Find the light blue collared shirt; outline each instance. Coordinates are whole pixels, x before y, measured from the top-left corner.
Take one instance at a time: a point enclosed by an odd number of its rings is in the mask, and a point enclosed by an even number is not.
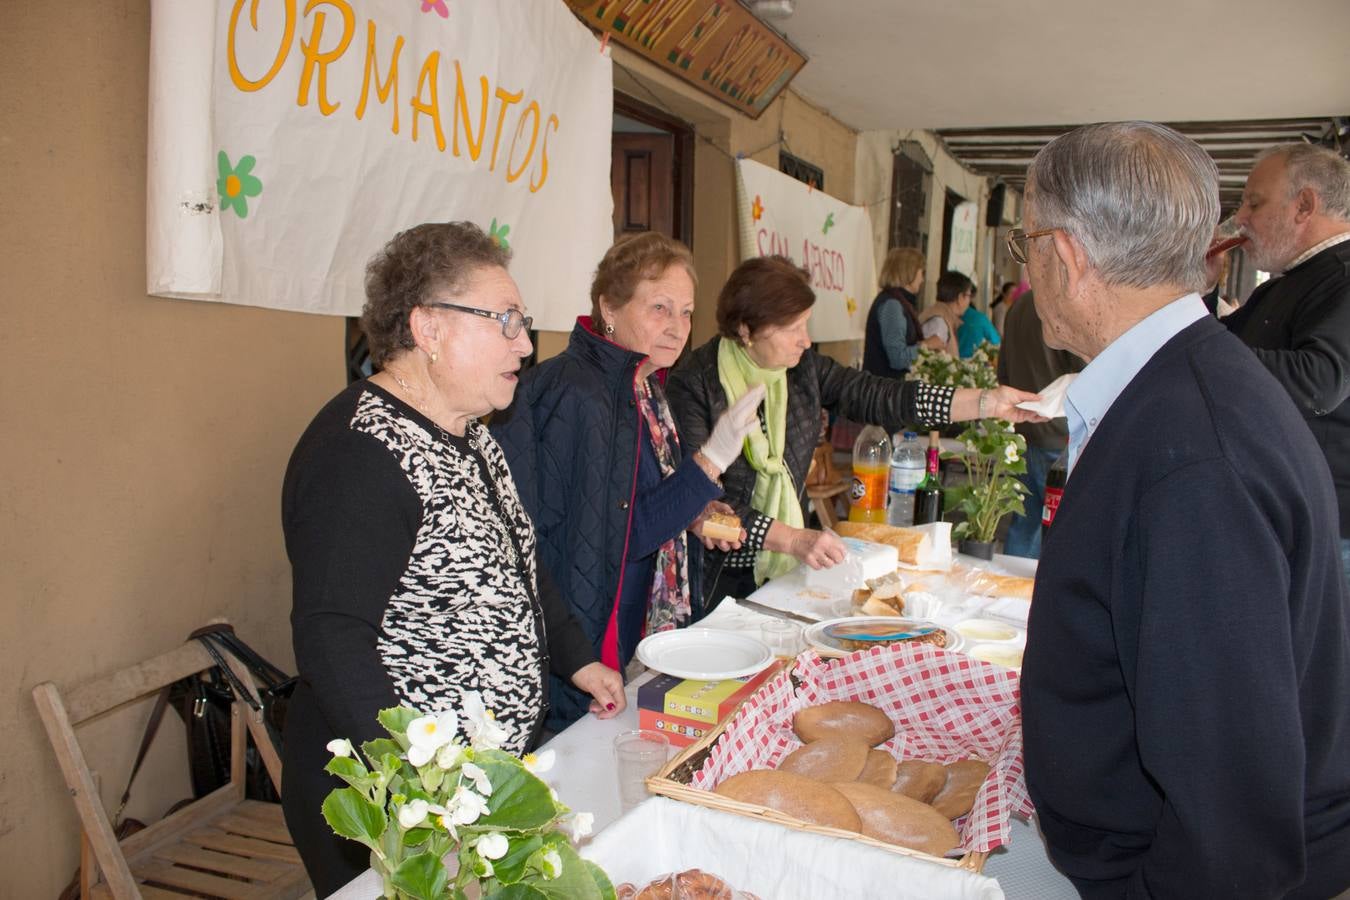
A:
[[[1071,473],[1084,447],[1117,398],[1143,367],[1165,343],[1188,326],[1209,314],[1198,293],[1190,293],[1157,310],[1128,330],[1105,348],[1076,378],[1066,391],[1065,408],[1069,430],[1067,470]]]

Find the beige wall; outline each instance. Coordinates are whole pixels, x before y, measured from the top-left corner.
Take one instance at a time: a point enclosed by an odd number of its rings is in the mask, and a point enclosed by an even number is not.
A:
[[[777,169],[780,131],[785,150],[823,169],[828,193],[848,202],[857,202],[855,182],[856,133],[787,89],[755,120],[721,104],[622,47],[613,47],[615,89],[684,120],[695,127],[693,251],[699,280],[691,345],[696,347],[716,334],[715,313],[717,293],[740,259],[736,211],[735,155],[739,153]],[[824,351],[848,363],[859,352],[854,341],[823,345]],[[541,358],[548,348],[562,349],[562,343],[545,334],[540,340]]]
[[[976,239],[975,282],[980,285],[987,265],[987,228],[983,225],[989,190],[985,178],[966,169],[946,151],[932,132],[917,130],[905,131],[870,131],[859,134],[857,145],[857,164],[859,191],[865,196],[889,196],[891,190],[893,149],[900,141],[911,140],[920,144],[934,165],[926,215],[929,241],[926,277],[921,299],[923,307],[934,302],[936,281],[940,275],[941,247],[945,190],[949,189],[980,205]],[[874,249],[878,260],[883,260],[888,248],[889,203],[873,208]],[[986,307],[989,298],[981,294],[978,304]],[[1012,209],[1011,195],[1005,209]]]
[[[289,574],[279,527],[279,487],[290,448],[314,411],[345,383],[340,319],[147,297],[143,286],[148,2],[115,0],[104,4],[8,3],[0,36],[0,346],[6,366],[0,393],[0,622],[0,682],[8,686],[0,717],[5,755],[0,781],[0,896],[53,897],[77,864],[77,822],[28,692],[40,680],[72,684],[170,648],[211,617],[226,616],[263,652],[290,669]],[[102,769],[105,799],[111,803],[125,779],[145,713],[133,721],[107,720],[94,729],[86,748]],[[187,791],[184,778],[155,780],[153,768],[141,777],[132,812],[154,818]],[[182,764],[183,753],[164,750],[165,763]],[[165,732],[182,731],[170,715]]]

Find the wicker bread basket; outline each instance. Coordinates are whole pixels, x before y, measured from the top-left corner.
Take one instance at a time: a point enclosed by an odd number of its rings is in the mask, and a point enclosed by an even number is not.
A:
[[[985,680],[1002,691],[994,696],[1014,699],[1010,716],[1000,710],[988,721],[1008,731],[994,736],[994,744],[985,744],[985,752],[998,763],[980,791],[1000,789],[999,816],[1007,809],[1025,815],[1032,811],[1020,775],[1020,721],[1016,714],[1016,676],[1009,671],[930,647],[887,647],[861,651],[839,659],[824,659],[809,651],[797,659],[792,669],[770,679],[738,709],[699,741],[686,748],[646,782],[649,791],[685,802],[779,824],[796,830],[852,840],[884,850],[941,865],[981,872],[990,849],[968,849],[959,859],[938,857],[839,829],[811,824],[762,806],[735,801],[713,792],[709,787],[695,786],[700,772],[716,764],[715,754],[726,768],[728,755],[739,751],[718,743],[730,733],[728,745],[749,740],[763,743],[765,723],[774,723],[773,727],[790,727],[790,708],[822,702],[819,688],[823,672],[828,679],[830,667],[842,667],[843,681],[856,684],[856,691],[835,691],[824,699],[853,699],[876,704],[900,672],[907,683],[932,671],[953,672],[962,680],[970,674],[981,689]],[[732,763],[723,778],[751,767]],[[1014,788],[1007,792],[995,783],[1001,779]],[[880,677],[856,679],[856,672]],[[1003,843],[996,830],[992,845]],[[788,707],[781,704],[784,697],[793,698]],[[968,718],[968,709],[962,708],[962,718]],[[988,818],[989,811],[976,809]],[[985,834],[983,844],[992,843]],[[998,745],[996,753],[987,748]]]

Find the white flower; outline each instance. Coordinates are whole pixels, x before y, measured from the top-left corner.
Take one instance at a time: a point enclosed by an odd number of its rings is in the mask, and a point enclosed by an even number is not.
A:
[[[541,871],[546,879],[557,879],[562,873],[562,860],[556,849],[549,849],[540,857]]]
[[[482,796],[460,785],[451,799],[450,804],[450,813],[451,821],[457,825],[466,825],[471,824],[488,811],[487,802]]]
[[[405,829],[415,828],[425,820],[429,811],[429,803],[421,799],[414,799],[400,808],[398,812],[398,819],[401,826]]]
[[[496,720],[494,714],[485,708],[480,693],[470,692],[463,696],[463,708],[466,719],[465,730],[474,749],[498,749],[507,739],[508,733]]]
[[[574,843],[592,833],[594,818],[593,814],[586,812],[577,812],[564,823],[570,834]]]
[[[1016,445],[1010,443],[1005,448],[1005,461],[1009,464],[1015,463],[1019,458]]]
[[[349,740],[340,738],[330,741],[326,746],[327,750],[336,757],[346,758],[351,756],[354,752],[353,747]]]
[[[464,752],[463,748],[458,744],[452,742],[440,748],[436,756],[437,765],[442,769],[450,769],[454,767],[463,756]]]
[[[486,858],[480,857],[477,868],[477,873],[479,877],[484,879],[493,877],[495,871],[492,862]]]
[[[423,716],[413,720],[408,726],[407,735],[410,745],[408,752],[408,761],[415,767],[420,767],[430,761],[441,747],[451,742],[455,735],[458,726],[457,715],[452,711],[447,711],[435,716]]]
[[[474,846],[479,855],[486,859],[495,860],[502,858],[507,852],[509,848],[509,841],[505,835],[497,832],[491,832],[480,837]]]
[[[461,770],[462,775],[472,781],[478,793],[486,797],[492,795],[492,785],[484,770],[473,763],[465,763]]]
[[[556,759],[556,752],[550,748],[538,754],[528,753],[521,758],[526,769],[533,774],[538,775],[548,771],[554,766]]]

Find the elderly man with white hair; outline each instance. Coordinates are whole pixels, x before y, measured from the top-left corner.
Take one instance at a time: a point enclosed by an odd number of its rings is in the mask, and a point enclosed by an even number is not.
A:
[[[1207,312],[1196,289],[1205,283],[1203,256],[1219,214],[1216,169],[1200,147],[1170,129],[1149,123],[1120,123],[1081,128],[1047,144],[1029,168],[1023,229],[1010,235],[1010,250],[1027,265],[1047,344],[1072,351],[1089,363],[1067,393],[1069,477],[1056,519],[1043,545],[1021,678],[1027,780],[1051,857],[1085,897],[1328,898],[1350,887],[1350,667],[1350,630],[1335,531],[1337,508],[1324,458],[1287,393],[1246,348]]]
[[[1350,162],[1329,149],[1305,144],[1272,147],[1260,156],[1248,178],[1236,220],[1247,239],[1246,254],[1256,267],[1277,276],[1256,289],[1246,305],[1223,321],[1249,347],[1289,393],[1326,456],[1336,488],[1343,568],[1350,579],[1350,403],[1345,403],[1350,394]]]

